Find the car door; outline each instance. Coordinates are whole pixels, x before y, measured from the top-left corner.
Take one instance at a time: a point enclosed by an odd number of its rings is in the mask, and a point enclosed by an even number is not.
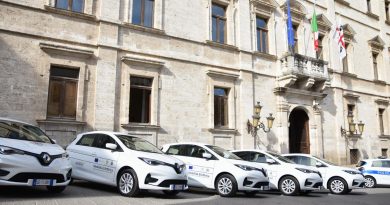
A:
[[[93,168],[93,172],[96,176],[98,181],[104,183],[112,183],[115,179],[115,175],[117,167],[117,161],[121,153],[123,153],[119,145],[111,136],[103,134],[97,134],[94,141],[93,145],[95,156],[94,162],[92,166]],[[106,143],[117,144],[117,149],[113,150],[106,148]]]
[[[386,185],[390,185],[390,160],[384,160],[382,163],[382,165],[384,173],[383,173],[386,179],[385,180]]]
[[[185,162],[187,167],[188,173],[188,186],[213,188],[213,181],[215,161],[216,158],[214,156],[210,159],[203,158],[202,153],[210,153],[205,149],[196,145],[173,145],[167,150],[167,154],[172,154],[177,156],[181,160]]]
[[[94,175],[91,175],[91,170],[93,170],[93,165],[95,158],[94,148],[92,146],[94,142],[95,136],[94,134],[87,134],[82,136],[81,137],[75,144],[68,147],[67,149],[73,169],[72,170],[72,176],[73,178],[89,180],[93,181],[97,181]]]

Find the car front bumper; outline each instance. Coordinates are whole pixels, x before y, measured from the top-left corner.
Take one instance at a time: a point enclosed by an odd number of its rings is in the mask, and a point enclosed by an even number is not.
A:
[[[318,190],[322,188],[323,184],[323,180],[318,174],[312,173],[311,174],[307,174],[307,177],[299,179],[300,189],[301,190],[305,191],[308,190]]]
[[[257,171],[246,171],[244,175],[237,177],[236,178],[239,192],[240,191],[253,191],[268,190],[269,188],[269,181],[268,177],[265,177],[261,172]]]
[[[159,166],[143,171],[139,176],[139,185],[141,189],[160,190],[176,190],[176,187],[178,191],[188,189],[188,184],[187,173],[188,172],[184,171],[181,173],[176,173],[176,171],[170,167],[166,166]]]
[[[354,175],[351,175],[351,177],[348,177],[347,181],[348,185],[348,188],[351,189],[360,189],[365,187],[365,179],[362,174],[358,174]]]

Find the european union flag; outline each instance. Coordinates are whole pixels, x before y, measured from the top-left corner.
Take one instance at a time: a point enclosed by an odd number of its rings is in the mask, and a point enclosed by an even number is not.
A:
[[[288,40],[288,44],[290,52],[293,52],[294,44],[295,44],[294,37],[294,31],[292,23],[291,13],[290,8],[290,0],[287,0],[287,13],[288,17],[287,22],[287,26]]]

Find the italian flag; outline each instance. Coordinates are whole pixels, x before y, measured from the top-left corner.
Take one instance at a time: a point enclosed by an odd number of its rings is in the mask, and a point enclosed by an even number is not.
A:
[[[318,27],[316,13],[314,9],[312,20],[311,23],[311,28],[314,35],[314,47],[316,51],[318,51],[319,45],[319,40],[318,42],[319,36]]]

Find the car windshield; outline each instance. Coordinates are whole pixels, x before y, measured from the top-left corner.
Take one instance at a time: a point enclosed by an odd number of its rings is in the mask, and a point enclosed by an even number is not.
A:
[[[280,161],[286,163],[290,163],[295,164],[295,162],[287,158],[275,153],[271,152],[267,152],[268,154],[274,157]]]
[[[140,138],[130,136],[126,135],[116,135],[126,147],[132,150],[146,152],[163,154],[161,153],[164,153],[155,146],[149,142]]]
[[[51,144],[54,143],[40,128],[33,126],[15,122],[5,121],[0,121],[0,138],[6,138],[10,139],[23,140],[36,142],[49,143]]]
[[[207,147],[220,156],[227,159],[242,160],[241,158],[234,154],[220,147],[210,145],[206,145],[206,147]]]
[[[337,166],[339,166],[335,164],[324,159],[314,156],[312,156],[316,159],[322,161],[330,165]]]

